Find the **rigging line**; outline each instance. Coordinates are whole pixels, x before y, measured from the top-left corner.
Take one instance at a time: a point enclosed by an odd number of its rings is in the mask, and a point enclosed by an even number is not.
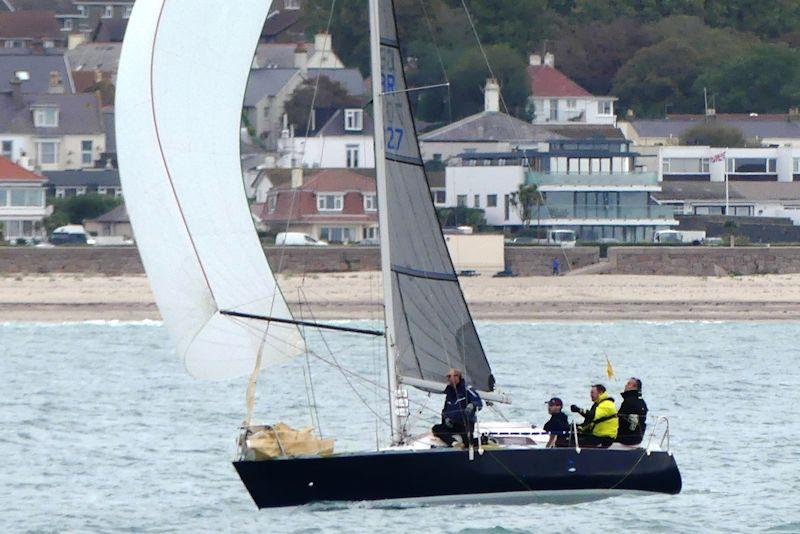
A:
[[[154,32],[150,54],[149,78],[150,102],[154,131],[163,166],[177,207],[182,221],[194,253],[212,299],[216,303],[216,299],[207,274],[202,262],[193,236],[189,228],[183,208],[179,199],[169,166],[165,154],[160,132],[156,110],[155,101],[154,76],[155,70],[154,66],[156,45],[165,8],[166,0],[162,0]]]
[[[308,372],[307,397],[310,392],[309,406],[312,424],[316,427],[318,435],[322,440],[323,436],[317,406],[316,398],[311,369],[309,356],[307,347],[306,346],[305,355],[306,366],[304,369],[304,377],[306,376],[306,367]],[[304,338],[306,337],[305,326],[303,324],[301,330]],[[299,312],[301,319],[303,318],[302,306],[301,304]],[[298,288],[298,301],[301,297],[301,288]]]
[[[380,93],[380,96],[385,96],[404,93],[408,93],[427,90],[437,88],[450,86],[450,81],[447,82],[434,84],[403,89],[385,92]]]
[[[431,36],[442,73],[447,85],[448,122],[452,123],[451,89],[450,84],[441,54],[440,46],[436,37],[436,33],[433,26],[425,4],[425,0],[419,0],[423,12],[425,17],[429,32]]]

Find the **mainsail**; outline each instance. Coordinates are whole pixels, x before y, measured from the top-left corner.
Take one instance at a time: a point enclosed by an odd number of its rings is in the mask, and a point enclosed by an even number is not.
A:
[[[488,393],[494,389],[494,379],[458,282],[433,205],[418,142],[410,107],[392,0],[380,0],[378,19],[380,27],[380,94],[374,99],[381,102],[375,109],[382,109],[383,126],[375,132],[377,152],[383,152],[385,169],[383,175],[385,196],[379,200],[388,231],[382,232],[382,239],[389,236],[384,251],[389,250],[388,272],[384,268],[384,276],[391,276],[391,313],[387,314],[392,325],[397,374],[402,382],[428,390],[440,391],[444,388],[446,370],[451,367],[461,368],[469,385]]]
[[[249,213],[241,176],[239,142],[241,108],[253,50],[270,6],[270,0],[237,0],[233,2],[213,2],[209,0],[138,0],[132,13],[123,47],[117,87],[117,139],[122,183],[135,237],[160,311],[190,374],[206,378],[225,378],[251,373],[259,352],[265,366],[300,352],[304,342],[296,326],[223,315],[224,310],[291,320],[291,315],[263,253]]]

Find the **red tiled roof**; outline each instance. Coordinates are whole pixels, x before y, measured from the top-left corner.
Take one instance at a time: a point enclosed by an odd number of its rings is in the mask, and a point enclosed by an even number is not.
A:
[[[46,38],[58,40],[64,39],[53,11],[17,11],[11,12],[0,13],[0,38],[12,38],[33,39]]]
[[[528,65],[527,72],[531,89],[531,94],[536,97],[578,97],[593,96],[588,91],[573,81],[568,77],[555,68],[547,65]]]
[[[302,186],[296,190],[286,185],[271,189],[270,195],[277,195],[275,210],[270,213],[267,201],[256,214],[263,222],[270,223],[284,222],[331,223],[377,222],[377,212],[364,210],[364,193],[374,194],[376,190],[375,179],[347,169],[326,169],[305,177]],[[344,193],[342,211],[317,211],[316,193]]]
[[[32,182],[36,181],[42,183],[46,181],[45,177],[30,171],[12,162],[12,161],[5,157],[0,156],[0,181],[19,181]]]

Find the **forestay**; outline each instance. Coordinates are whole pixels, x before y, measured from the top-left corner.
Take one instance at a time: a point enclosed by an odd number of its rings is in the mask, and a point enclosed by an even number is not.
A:
[[[242,102],[254,48],[271,3],[267,0],[237,0],[233,2],[214,2],[210,0],[138,0],[129,23],[121,57],[117,91],[117,139],[122,184],[137,243],[158,307],[190,374],[200,377],[223,378],[251,373],[259,350],[265,366],[300,352],[304,342],[296,326],[220,315],[221,309],[288,319],[292,318],[264,256],[249,213],[240,167],[239,137]]]
[[[421,388],[440,391],[444,388],[445,374],[449,367],[461,368],[468,383],[479,390],[490,391],[494,390],[494,380],[457,279],[433,205],[414,127],[402,64],[392,0],[380,0],[380,25],[382,104],[384,121],[383,132],[376,132],[376,143],[383,143],[386,161],[386,199],[380,199],[380,209],[387,210],[391,283],[397,371],[402,381]]]

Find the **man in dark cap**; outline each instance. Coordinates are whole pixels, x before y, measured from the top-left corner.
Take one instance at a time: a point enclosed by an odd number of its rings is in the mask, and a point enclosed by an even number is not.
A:
[[[626,383],[624,390],[621,394],[623,398],[618,414],[619,420],[619,429],[616,441],[626,445],[637,445],[642,442],[646,428],[646,419],[648,412],[647,406],[642,396],[642,384],[641,380],[635,377],[631,377]]]
[[[562,412],[563,406],[561,399],[557,397],[553,397],[546,403],[548,407],[548,411],[550,418],[544,425],[544,431],[550,434],[549,442],[546,447],[568,447],[569,423],[567,416]]]

